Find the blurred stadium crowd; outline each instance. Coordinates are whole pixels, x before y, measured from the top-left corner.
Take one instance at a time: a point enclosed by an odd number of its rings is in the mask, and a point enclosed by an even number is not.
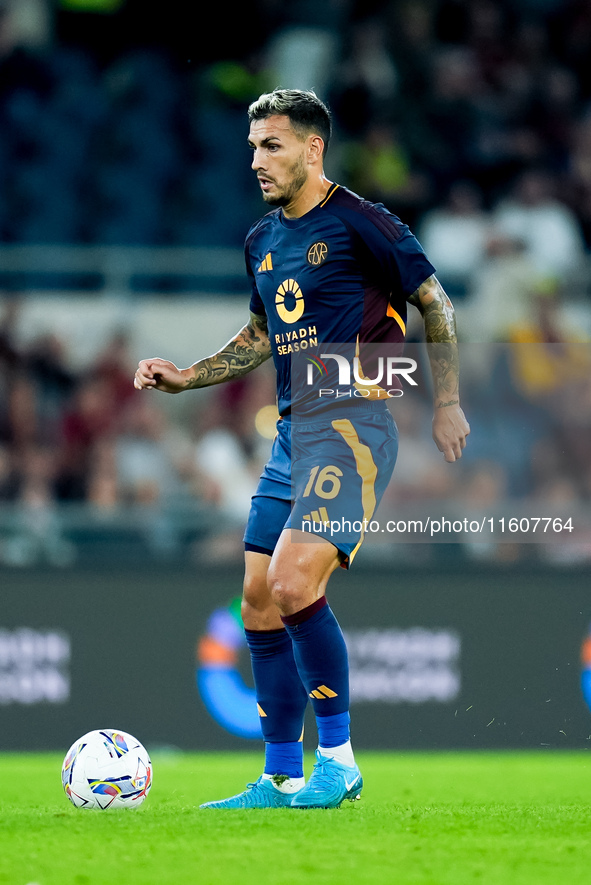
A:
[[[456,305],[463,340],[489,343],[486,357],[466,346],[464,393],[473,430],[465,459],[452,470],[442,463],[430,439],[428,402],[418,399],[394,405],[401,432],[401,461],[383,507],[395,513],[398,501],[455,501],[480,510],[509,498],[563,506],[588,505],[591,494],[590,266],[591,220],[591,0],[432,0],[400,2],[346,0],[233,3],[225,10],[233,28],[184,28],[180,2],[171,0],[168,24],[137,2],[0,0],[0,244],[241,246],[247,228],[264,210],[252,178],[245,142],[245,106],[262,91],[280,84],[315,89],[334,108],[335,136],[327,173],[366,197],[384,202],[416,231]],[[21,522],[0,525],[0,561],[26,564],[40,556],[65,565],[75,554],[58,505],[84,505],[105,521],[120,508],[136,508],[151,550],[176,553],[184,538],[180,514],[197,513],[203,517],[192,537],[206,536],[217,523],[218,556],[240,553],[239,526],[268,447],[269,404],[273,402],[273,373],[264,369],[242,382],[223,386],[178,413],[130,386],[136,359],[127,333],[117,333],[82,371],[72,368],[67,341],[53,331],[24,345],[15,331],[25,291],[6,292],[0,306],[0,500],[23,513]],[[563,556],[574,561],[591,557],[588,533],[563,546]],[[466,545],[474,554],[496,557],[534,555],[504,544],[495,549]],[[410,327],[410,341],[420,341],[418,316]]]
[[[415,228],[427,212],[443,208],[468,217],[477,227],[482,211],[493,211],[502,231],[523,236],[545,270],[568,270],[591,241],[591,78],[588,61],[591,51],[591,5],[585,0],[411,0],[402,3],[344,0],[279,2],[267,0],[228,6],[233,28],[191,29],[184,41],[199,53],[186,59],[178,47],[146,43],[132,43],[108,54],[104,46],[118,46],[116,34],[124,28],[113,15],[93,37],[82,27],[83,13],[57,15],[62,28],[34,32],[16,28],[11,8],[54,8],[43,0],[4,0],[0,5],[0,86],[2,203],[0,207],[2,240],[19,242],[194,243],[239,244],[258,206],[245,157],[244,105],[264,88],[287,83],[316,88],[334,108],[338,143],[332,162],[349,185],[370,198],[384,200]],[[553,234],[543,255],[522,215],[535,207]],[[475,267],[482,256],[482,245],[475,239],[464,247]]]

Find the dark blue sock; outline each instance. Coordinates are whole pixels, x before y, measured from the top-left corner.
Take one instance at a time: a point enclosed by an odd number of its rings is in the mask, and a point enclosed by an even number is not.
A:
[[[348,711],[343,713],[327,716],[321,716],[317,717],[318,736],[318,743],[321,748],[329,748],[341,746],[350,739],[350,715]]]
[[[265,742],[265,760],[264,773],[272,775],[277,774],[286,774],[292,778],[303,777],[303,741],[296,742]]]
[[[320,745],[326,747],[339,745],[349,740],[349,673],[347,649],[341,629],[325,597],[321,599],[296,614],[282,618],[293,643],[295,661],[302,681],[311,699],[317,722]],[[325,717],[330,717],[325,729],[323,721]]]
[[[295,662],[292,641],[285,629],[266,631],[244,630],[250,653],[262,733],[265,741],[265,774],[286,774],[292,777],[303,777],[303,747],[302,738],[304,717],[308,699],[306,690],[302,684]]]

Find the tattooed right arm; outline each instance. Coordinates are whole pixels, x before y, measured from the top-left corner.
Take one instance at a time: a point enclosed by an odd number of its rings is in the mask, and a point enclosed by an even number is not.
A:
[[[194,389],[213,385],[244,376],[271,357],[271,350],[266,316],[251,314],[247,325],[217,353],[199,361],[189,368],[191,372],[186,382],[186,389]]]
[[[169,393],[179,393],[185,390],[210,386],[241,377],[251,371],[270,358],[271,352],[266,316],[251,314],[247,325],[217,353],[199,361],[185,369],[180,369],[172,362],[159,358],[141,360],[135,374],[134,385],[137,390],[158,390]]]

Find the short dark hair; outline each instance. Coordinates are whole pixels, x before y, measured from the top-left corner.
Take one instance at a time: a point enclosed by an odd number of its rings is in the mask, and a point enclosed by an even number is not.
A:
[[[294,130],[299,135],[305,137],[312,133],[319,135],[324,141],[324,154],[326,154],[332,132],[331,114],[328,108],[312,90],[307,91],[291,89],[276,89],[271,92],[263,94],[248,107],[248,121],[261,120],[273,115],[284,115],[288,117]]]

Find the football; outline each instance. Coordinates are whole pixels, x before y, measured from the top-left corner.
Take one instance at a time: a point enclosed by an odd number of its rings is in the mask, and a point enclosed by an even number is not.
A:
[[[62,766],[62,784],[66,794],[75,807],[90,809],[136,808],[144,802],[152,785],[152,764],[147,751],[139,741],[128,733],[112,729],[90,731],[75,742],[67,753]]]

